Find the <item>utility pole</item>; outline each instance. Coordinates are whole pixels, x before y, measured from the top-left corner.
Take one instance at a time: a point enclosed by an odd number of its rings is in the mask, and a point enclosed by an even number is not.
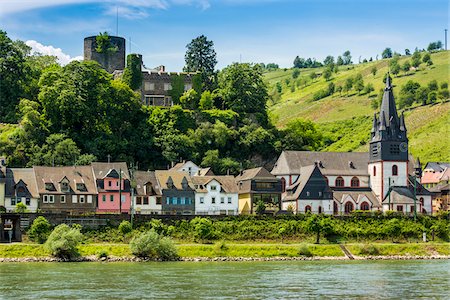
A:
[[[447,33],[448,29],[444,29],[445,35],[445,50],[447,50]]]
[[[388,210],[391,210],[391,179],[389,176],[388,181],[388,186],[389,184],[388,193],[389,193],[388,196]]]
[[[414,221],[416,221],[417,215],[416,197],[417,191],[417,184],[416,175],[413,176],[414,184]]]
[[[131,193],[130,208],[130,212],[131,216],[130,221],[132,229],[133,228],[134,214],[134,192],[135,185],[136,185],[134,181],[134,173],[135,167],[136,166],[132,165],[130,167],[130,179]]]
[[[118,27],[119,25],[118,26],[119,21],[117,20],[119,20],[118,13],[118,5],[116,8],[116,36],[118,36]]]
[[[122,171],[123,170],[119,169],[119,211],[121,215],[122,212]]]

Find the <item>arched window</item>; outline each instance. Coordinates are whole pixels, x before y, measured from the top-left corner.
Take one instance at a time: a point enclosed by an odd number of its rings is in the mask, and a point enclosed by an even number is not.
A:
[[[335,186],[338,187],[343,187],[344,185],[344,179],[340,176],[336,178],[335,182]]]
[[[312,208],[311,210],[311,206],[307,205],[305,208],[305,213],[311,212]]]
[[[373,168],[373,176],[376,176],[376,172],[377,170],[375,165]]]
[[[286,181],[284,177],[282,177],[281,180],[282,190],[282,192],[283,194],[286,190]]]
[[[419,200],[421,205],[423,206],[424,204],[424,198],[422,197],[421,196],[420,200]]]
[[[334,201],[333,204],[333,214],[336,215],[340,212],[339,211],[338,207],[339,207],[337,202]]]
[[[346,214],[350,213],[354,210],[354,206],[352,202],[346,202],[345,205],[345,212]]]
[[[370,210],[370,207],[368,203],[367,202],[363,202],[361,205],[361,210],[366,211]]]
[[[357,177],[353,177],[351,180],[351,187],[359,187],[360,185],[359,179]]]
[[[318,214],[323,213],[322,208],[320,205],[318,208],[318,213],[320,213]]]
[[[393,176],[397,176],[398,174],[398,166],[397,165],[393,165],[392,168],[392,174]]]

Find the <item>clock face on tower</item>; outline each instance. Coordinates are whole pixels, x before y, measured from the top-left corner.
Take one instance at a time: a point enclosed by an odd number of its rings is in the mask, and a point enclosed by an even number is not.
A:
[[[406,142],[402,142],[400,145],[400,147],[399,147],[401,152],[407,152],[408,148],[408,146]]]

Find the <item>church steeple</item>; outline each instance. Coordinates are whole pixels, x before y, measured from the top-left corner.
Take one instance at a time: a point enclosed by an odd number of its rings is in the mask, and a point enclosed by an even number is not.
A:
[[[403,114],[399,118],[396,107],[392,84],[391,79],[388,72],[378,120],[374,117],[373,125],[371,133],[370,150],[370,161],[404,161],[408,160],[408,141],[406,133],[406,128]]]

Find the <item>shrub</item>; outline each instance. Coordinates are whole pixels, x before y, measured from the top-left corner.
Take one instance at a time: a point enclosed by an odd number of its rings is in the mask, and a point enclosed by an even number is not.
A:
[[[52,232],[48,238],[45,244],[45,248],[49,250],[53,256],[66,259],[71,259],[78,255],[78,251],[77,247],[81,241],[83,236],[78,228],[72,228],[65,224],[61,224],[56,227]]]
[[[308,246],[304,244],[300,246],[298,254],[301,256],[312,257],[313,255]]]
[[[38,216],[33,222],[28,232],[29,238],[33,241],[42,244],[46,241],[51,231],[51,225],[48,221],[47,219],[42,216]]]
[[[133,238],[133,239],[130,243],[130,247],[132,254],[138,257],[145,258],[149,258],[165,260],[175,260],[178,256],[177,251],[171,239],[170,238],[161,236],[153,230],[149,230],[151,231],[144,232]]]
[[[131,232],[132,231],[132,227],[130,222],[125,220],[121,222],[118,228],[120,233],[124,234],[124,235]]]
[[[15,211],[17,213],[23,213],[27,212],[27,207],[23,202],[19,202],[16,206]]]
[[[221,240],[223,241],[217,242],[214,246],[214,251],[215,255],[224,256],[225,252],[230,249],[229,248],[228,245],[226,245],[225,241]]]
[[[97,257],[100,259],[101,258],[108,258],[109,255],[107,251],[103,249],[101,251],[100,249],[97,253]]]
[[[372,244],[366,244],[361,248],[360,253],[360,254],[365,255],[379,255],[379,249],[375,246]]]
[[[194,239],[197,241],[208,241],[213,240],[217,238],[217,234],[214,228],[213,224],[211,220],[207,218],[206,218],[197,217],[192,220],[191,221],[191,226],[193,226],[194,230]]]

